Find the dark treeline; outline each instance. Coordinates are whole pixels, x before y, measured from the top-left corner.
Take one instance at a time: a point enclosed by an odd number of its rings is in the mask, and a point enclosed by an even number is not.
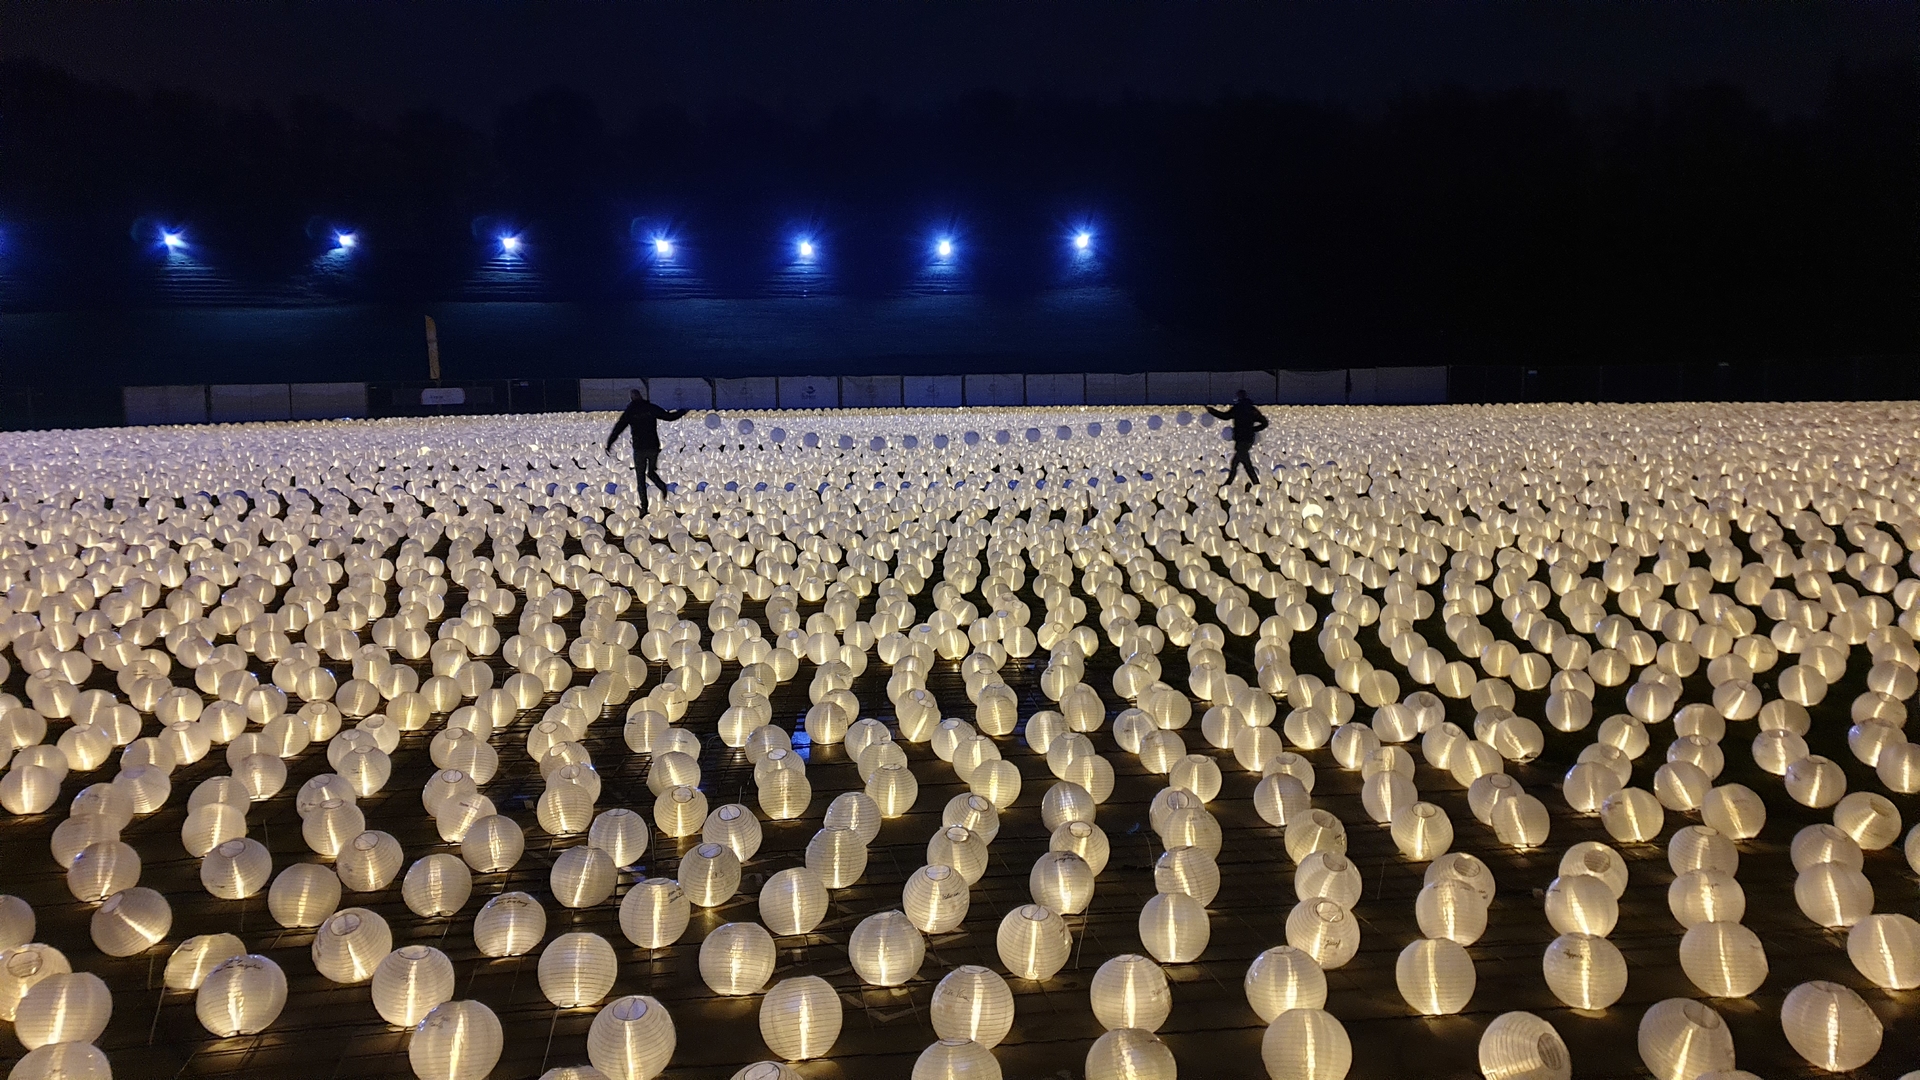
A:
[[[747,107],[696,118],[643,105],[616,123],[578,93],[555,87],[502,110],[488,132],[427,112],[377,124],[321,100],[239,109],[168,89],[141,93],[83,81],[35,62],[0,63],[0,266],[21,303],[43,310],[150,305],[158,223],[185,226],[197,257],[233,279],[269,283],[301,277],[343,226],[364,238],[351,273],[330,280],[323,295],[356,302],[415,303],[459,297],[504,230],[519,232],[550,299],[596,301],[646,297],[645,237],[664,226],[681,239],[677,257],[716,295],[756,295],[789,258],[798,232],[816,234],[832,290],[856,296],[898,293],[922,270],[936,228],[952,227],[973,290],[1024,297],[1070,280],[1066,236],[1083,219],[1097,229],[1100,271],[1156,322],[1270,364],[1304,353],[1362,361],[1635,361],[1910,353],[1914,351],[1920,119],[1912,66],[1838,71],[1814,116],[1776,118],[1727,86],[1689,86],[1614,107],[1581,110],[1555,91],[1412,91],[1376,114],[1268,99],[1095,103],[982,95],[923,113],[857,106],[805,123]]]

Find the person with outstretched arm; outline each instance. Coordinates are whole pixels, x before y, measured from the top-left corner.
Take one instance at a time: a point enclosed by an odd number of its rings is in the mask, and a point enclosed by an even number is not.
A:
[[[657,465],[661,447],[657,424],[660,420],[673,421],[682,418],[688,410],[666,410],[652,403],[641,388],[634,388],[631,393],[630,403],[620,416],[606,441],[605,452],[610,453],[616,440],[623,431],[630,431],[640,508],[643,516],[649,512],[649,481],[657,485],[664,496],[668,493],[667,485],[658,472]]]
[[[1238,469],[1244,464],[1250,482],[1257,485],[1261,480],[1249,456],[1259,432],[1269,427],[1270,422],[1250,400],[1243,388],[1237,393],[1235,401],[1225,411],[1207,406],[1207,411],[1216,418],[1232,422],[1233,451],[1226,483],[1232,483]]]

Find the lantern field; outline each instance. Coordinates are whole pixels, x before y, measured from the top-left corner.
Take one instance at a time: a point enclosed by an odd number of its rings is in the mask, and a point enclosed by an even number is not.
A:
[[[661,471],[677,488],[641,518],[628,464],[600,452],[609,417],[556,415],[45,432],[0,436],[0,891],[0,1001],[15,1078],[110,1064],[116,1077],[211,1075],[225,1068],[329,1070],[359,1040],[354,1076],[443,1077],[803,1076],[821,1058],[846,1077],[1473,1075],[1494,1078],[1920,1068],[1898,996],[1919,986],[1920,750],[1906,724],[1920,669],[1920,406],[1271,408],[1258,487],[1220,485],[1231,444],[1202,409],[1173,407],[712,413],[665,428]]]

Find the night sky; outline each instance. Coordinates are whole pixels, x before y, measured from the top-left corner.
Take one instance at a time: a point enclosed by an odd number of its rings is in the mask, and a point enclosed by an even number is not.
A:
[[[137,87],[187,87],[228,103],[277,105],[299,95],[326,96],[379,119],[427,106],[482,123],[503,103],[557,82],[576,86],[617,119],[644,102],[702,109],[746,102],[804,117],[869,97],[893,107],[936,104],[977,89],[1104,99],[1130,94],[1163,99],[1211,99],[1224,92],[1261,93],[1367,108],[1405,90],[1455,83],[1472,88],[1560,87],[1593,104],[1686,84],[1729,81],[1778,114],[1811,111],[1837,61],[1869,63],[1914,50],[1920,18],[1914,3],[1581,2],[1573,3],[1149,3],[1077,0],[998,2],[553,2],[158,3],[48,1],[0,5],[0,56],[36,56],[80,75]]]

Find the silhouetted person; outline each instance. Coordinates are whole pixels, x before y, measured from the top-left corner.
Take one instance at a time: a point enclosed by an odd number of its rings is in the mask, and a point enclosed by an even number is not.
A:
[[[1244,464],[1250,483],[1260,483],[1260,477],[1249,456],[1259,432],[1269,427],[1270,422],[1252,403],[1244,389],[1238,391],[1234,403],[1225,410],[1206,407],[1209,413],[1219,419],[1231,421],[1234,450],[1230,463],[1227,483],[1232,483],[1239,467]]]
[[[639,499],[643,516],[649,512],[649,481],[659,486],[663,496],[668,493],[667,483],[658,475],[657,464],[661,444],[657,427],[659,420],[673,421],[685,416],[688,410],[665,410],[648,400],[643,390],[636,388],[631,391],[631,403],[622,413],[606,441],[605,451],[610,453],[614,443],[623,431],[630,430]]]

